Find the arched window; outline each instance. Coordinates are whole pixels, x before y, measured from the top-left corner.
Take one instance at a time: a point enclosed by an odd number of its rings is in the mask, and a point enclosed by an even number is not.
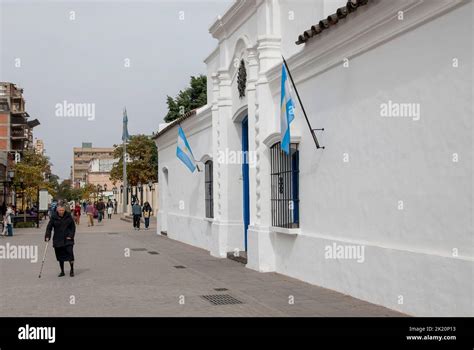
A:
[[[208,218],[212,218],[214,217],[213,212],[213,164],[212,160],[209,160],[205,162],[205,199],[206,217]]]
[[[290,145],[290,155],[281,150],[281,144],[277,143],[271,147],[271,200],[272,226],[276,227],[291,228],[299,228],[299,156],[298,145],[294,143]]]

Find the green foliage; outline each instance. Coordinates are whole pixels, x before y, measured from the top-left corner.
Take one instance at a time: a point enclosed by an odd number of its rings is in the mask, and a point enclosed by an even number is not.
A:
[[[69,201],[74,200],[74,201],[85,200],[89,200],[92,196],[96,196],[97,192],[97,188],[91,184],[87,184],[81,188],[73,188],[71,184],[71,180],[69,179],[64,180],[58,185],[57,190],[56,199]]]
[[[96,197],[98,193],[97,188],[97,187],[91,184],[87,184],[82,188],[80,190],[81,195],[80,199],[87,200],[88,200],[92,197]]]
[[[139,182],[145,184],[150,181],[157,182],[158,156],[157,149],[155,143],[149,136],[143,135],[132,135],[127,144],[127,152],[130,158],[130,162],[127,163],[127,177],[129,184],[134,186]],[[123,180],[123,145],[115,145],[114,157],[120,160],[113,165],[110,176],[111,181]]]
[[[190,82],[190,86],[183,91],[182,89],[174,100],[171,96],[167,97],[168,112],[164,119],[168,123],[178,118],[192,110],[204,106],[207,102],[207,77],[204,75],[200,75],[196,77],[192,76]]]
[[[28,201],[36,201],[38,188],[44,188],[54,195],[55,191],[54,183],[49,180],[45,180],[45,174],[50,174],[51,170],[51,165],[48,157],[36,153],[32,150],[25,150],[21,161],[15,164],[14,169],[15,173],[14,180],[14,186],[21,189]]]
[[[25,222],[21,221],[19,221],[14,224],[15,228],[32,228],[36,227],[36,223],[34,222],[29,221]]]

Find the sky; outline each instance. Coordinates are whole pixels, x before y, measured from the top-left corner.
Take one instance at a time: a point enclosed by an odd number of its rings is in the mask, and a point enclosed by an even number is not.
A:
[[[13,82],[23,88],[27,111],[32,119],[37,118],[42,124],[34,129],[34,138],[44,139],[46,152],[53,164],[53,172],[62,179],[69,178],[73,155],[72,147],[80,147],[83,142],[89,142],[98,147],[110,147],[121,142],[123,107],[127,108],[130,134],[150,134],[157,130],[167,112],[166,95],[176,96],[180,89],[186,88],[192,75],[205,74],[205,65],[203,61],[217,45],[217,41],[209,34],[208,29],[218,15],[223,14],[232,2],[224,0],[206,1],[135,1],[80,1],[0,0],[0,81]]]

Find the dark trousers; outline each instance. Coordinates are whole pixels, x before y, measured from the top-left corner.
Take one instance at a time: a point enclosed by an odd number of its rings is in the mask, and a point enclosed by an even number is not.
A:
[[[101,222],[103,218],[103,212],[99,211],[98,214],[98,222]]]
[[[133,227],[136,228],[140,228],[140,223],[141,215],[137,214],[133,214]]]
[[[148,228],[149,226],[150,218],[148,217],[149,218],[144,218],[145,224],[145,228]]]

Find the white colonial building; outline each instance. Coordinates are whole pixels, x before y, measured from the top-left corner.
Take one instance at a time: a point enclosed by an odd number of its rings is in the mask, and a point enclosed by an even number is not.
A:
[[[206,59],[208,82],[208,104],[161,128],[155,137],[159,154],[159,194],[158,233],[207,250],[214,256],[224,258],[236,251],[247,258],[246,267],[262,272],[273,271],[413,315],[424,316],[473,316],[473,217],[472,2],[459,0],[321,0],[307,1],[243,0],[234,3],[210,28],[210,33],[219,43]],[[291,128],[291,156],[286,156],[280,149],[280,86],[282,54],[286,59],[313,129],[325,128],[315,132],[322,147],[317,149],[299,104]],[[178,121],[185,133],[201,171],[191,173],[176,156]]]

